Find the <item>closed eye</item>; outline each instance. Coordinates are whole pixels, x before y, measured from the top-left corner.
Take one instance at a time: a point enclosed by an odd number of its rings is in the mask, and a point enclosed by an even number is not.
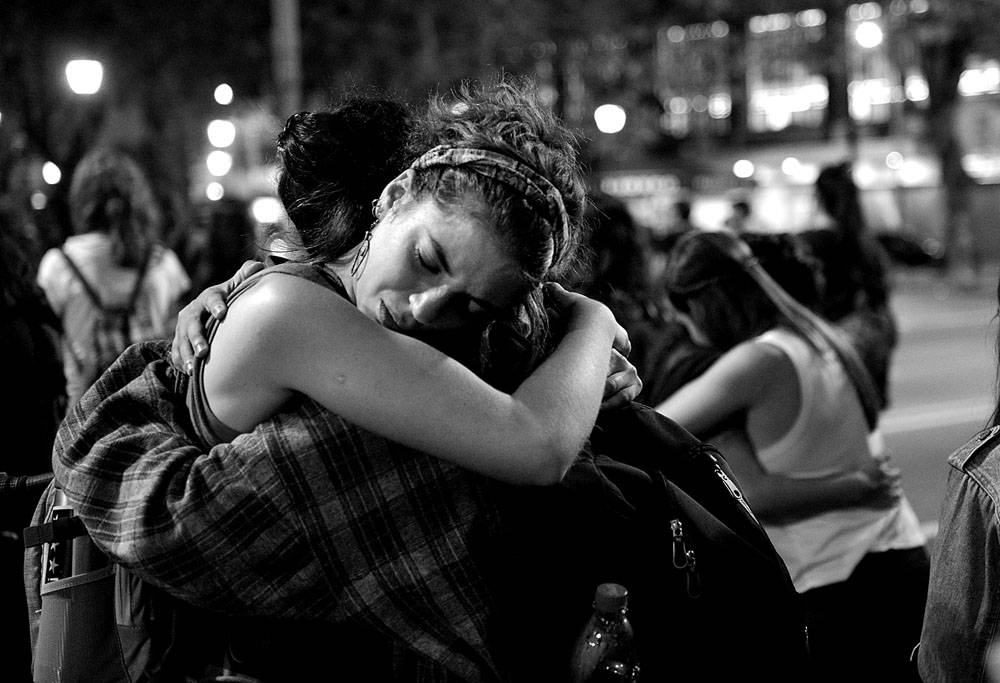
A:
[[[440,272],[440,268],[426,260],[425,259],[418,245],[414,249],[415,257],[421,267],[431,273],[436,274]]]

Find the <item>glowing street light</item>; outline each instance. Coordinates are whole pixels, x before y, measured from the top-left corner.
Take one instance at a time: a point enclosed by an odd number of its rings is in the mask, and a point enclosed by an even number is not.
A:
[[[859,45],[864,48],[869,49],[876,47],[882,43],[883,39],[883,34],[882,30],[877,23],[870,21],[866,21],[857,26],[855,33],[855,38]]]
[[[221,105],[227,105],[231,103],[233,99],[233,90],[231,86],[225,83],[222,83],[215,88],[214,97],[217,103]]]
[[[613,134],[620,132],[624,128],[626,121],[626,112],[621,106],[613,104],[605,104],[597,107],[594,112],[594,118],[596,126],[602,133]]]
[[[91,95],[99,92],[103,79],[103,68],[101,62],[94,60],[71,60],[66,64],[65,73],[70,89],[75,93],[81,95]]]
[[[43,180],[48,184],[55,185],[59,183],[61,179],[61,171],[57,165],[50,161],[48,161],[43,164],[42,173]]]
[[[230,170],[232,166],[232,158],[230,154],[220,150],[214,150],[208,154],[206,161],[207,168],[212,175],[218,177],[226,175]]]
[[[220,182],[213,181],[208,183],[205,190],[206,197],[211,201],[218,201],[222,199],[225,193],[224,187]]]
[[[217,119],[210,122],[207,128],[207,133],[209,140],[214,147],[223,148],[230,146],[235,139],[236,131],[234,124],[230,121],[226,120]]]
[[[744,159],[740,159],[733,164],[733,174],[737,177],[743,179],[747,179],[753,176],[755,172],[755,166],[751,161]]]

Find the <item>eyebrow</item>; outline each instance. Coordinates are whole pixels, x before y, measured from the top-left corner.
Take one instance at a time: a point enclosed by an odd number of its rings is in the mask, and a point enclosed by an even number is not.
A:
[[[442,270],[448,275],[452,275],[447,258],[440,244],[432,236],[428,236],[436,257]],[[493,314],[500,314],[504,308],[496,305],[489,301],[468,294],[469,300],[473,301],[487,311]]]

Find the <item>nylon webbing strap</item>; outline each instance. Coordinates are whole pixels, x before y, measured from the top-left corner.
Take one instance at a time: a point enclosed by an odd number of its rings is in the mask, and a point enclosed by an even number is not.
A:
[[[25,528],[23,532],[23,540],[25,549],[47,543],[60,542],[87,535],[86,529],[81,519],[76,516],[70,516],[39,525]]]
[[[103,311],[108,310],[98,294],[91,284],[85,277],[81,270],[64,249],[60,246],[59,251],[75,276],[79,280],[91,302],[99,309]],[[131,313],[134,308],[140,292],[142,283],[152,255],[152,247],[146,251],[139,267],[135,284],[129,296],[126,310]]]

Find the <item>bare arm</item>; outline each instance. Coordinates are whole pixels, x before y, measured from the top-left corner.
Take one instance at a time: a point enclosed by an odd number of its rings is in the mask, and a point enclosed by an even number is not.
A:
[[[236,429],[249,430],[296,392],[305,394],[351,422],[403,444],[440,457],[486,475],[514,483],[545,484],[558,481],[571,464],[593,426],[602,399],[612,344],[625,345],[625,335],[605,306],[584,297],[557,290],[556,294],[570,315],[567,331],[554,352],[512,395],[495,390],[462,365],[421,342],[380,327],[335,293],[295,277],[268,278],[233,303],[213,342],[211,358],[205,369],[205,384],[211,406],[219,417]]]
[[[672,419],[700,438],[719,431],[728,420],[749,410],[768,388],[774,379],[768,349],[759,344],[741,344],[728,351],[702,374],[685,385],[656,407],[657,411]]]
[[[885,458],[874,458],[862,469],[811,479],[798,479],[764,471],[745,432],[741,430],[728,430],[707,439],[719,448],[732,468],[753,510],[764,522],[777,524],[792,522],[830,510],[856,505],[879,508],[888,508],[895,504],[901,494],[899,470],[888,465]]]

